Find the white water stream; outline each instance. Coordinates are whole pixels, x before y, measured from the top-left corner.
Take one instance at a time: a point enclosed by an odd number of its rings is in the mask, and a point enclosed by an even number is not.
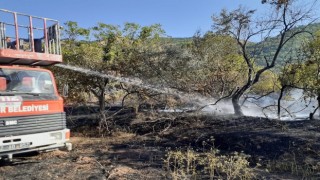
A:
[[[220,102],[216,105],[208,105],[215,102],[214,98],[209,98],[198,94],[192,93],[187,93],[179,91],[175,89],[159,86],[148,84],[137,78],[127,77],[121,77],[103,73],[96,71],[75,66],[62,64],[57,64],[55,66],[74,71],[103,78],[108,78],[112,80],[130,85],[139,87],[145,89],[151,90],[155,92],[177,96],[185,101],[195,105],[195,106],[200,107],[207,106],[201,111],[203,111],[215,114],[230,114],[234,113],[232,103],[227,101],[223,102]],[[289,111],[295,113],[289,114],[285,112],[283,114],[282,120],[299,120],[308,118],[310,112],[312,112],[316,106],[316,100],[311,98],[307,108],[303,101],[297,97],[301,96],[301,92],[297,92],[292,101],[282,101],[282,105]],[[260,116],[273,118],[277,118],[275,109],[266,109],[262,110],[262,107],[271,106],[275,107],[277,100],[277,94],[272,96],[267,96],[258,100],[254,100],[248,101],[243,105],[243,111],[245,115],[252,116]],[[193,107],[187,107],[191,109],[195,107]]]
[[[121,77],[109,74],[101,73],[97,71],[92,70],[79,67],[70,65],[60,64],[56,64],[55,66],[71,70],[89,75],[91,75],[103,78],[108,78],[112,80],[130,85],[139,87],[145,89],[151,90],[155,92],[172,95],[179,97],[179,98],[191,100],[195,101],[194,103],[199,105],[202,106],[203,104],[200,99],[207,99],[209,98],[203,96],[194,94],[190,94],[170,88],[152,85],[151,84],[147,84],[140,79],[139,78],[127,77]]]

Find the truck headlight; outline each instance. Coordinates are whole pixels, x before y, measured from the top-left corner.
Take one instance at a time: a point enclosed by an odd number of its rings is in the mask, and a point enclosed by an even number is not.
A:
[[[56,132],[54,133],[50,133],[50,136],[52,140],[62,140],[62,133],[60,132]]]

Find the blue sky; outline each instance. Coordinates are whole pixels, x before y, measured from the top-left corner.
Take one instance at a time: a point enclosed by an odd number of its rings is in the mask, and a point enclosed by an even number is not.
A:
[[[212,24],[211,17],[214,13],[218,14],[223,8],[230,9],[235,9],[241,5],[250,9],[254,9],[263,10],[263,5],[261,5],[261,0],[156,0],[73,0],[0,0],[0,8],[32,15],[50,18],[59,20],[61,24],[69,20],[77,22],[80,27],[88,28],[93,26],[100,22],[117,25],[122,25],[126,22],[133,22],[144,26],[157,23],[161,24],[167,35],[174,37],[190,37],[198,30],[204,32],[210,29]]]

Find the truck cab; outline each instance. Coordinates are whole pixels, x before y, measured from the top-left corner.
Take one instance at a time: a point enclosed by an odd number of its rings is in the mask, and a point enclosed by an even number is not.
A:
[[[68,142],[70,138],[70,130],[66,128],[66,119],[63,102],[63,98],[59,95],[54,77],[51,71],[47,70],[42,66],[48,66],[62,62],[60,38],[60,30],[58,21],[46,18],[38,17],[0,9],[0,159],[5,158],[12,159],[12,155],[26,152],[35,151],[43,151],[66,147],[71,151],[71,144]]]

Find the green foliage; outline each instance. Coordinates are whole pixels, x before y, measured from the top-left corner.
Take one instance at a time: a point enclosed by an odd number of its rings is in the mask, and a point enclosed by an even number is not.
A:
[[[195,90],[204,94],[209,95],[215,97],[220,97],[224,96],[228,94],[238,86],[245,81],[246,77],[243,73],[247,68],[243,59],[238,52],[238,46],[235,40],[229,36],[225,35],[219,35],[209,32],[202,37],[200,36],[195,36],[194,38],[192,50],[194,56],[193,67],[190,74],[190,80],[194,85]]]
[[[260,81],[255,84],[254,84],[250,90],[251,93],[262,95],[262,94],[266,94],[271,92],[275,92],[279,91],[280,83],[278,76],[278,75],[271,71],[266,71],[265,73],[261,75],[260,80]]]
[[[254,11],[245,11],[240,8],[232,12],[222,11],[219,17],[212,17],[215,21],[215,32],[208,32],[203,35],[196,34],[192,40],[187,38],[175,39],[163,38],[165,32],[158,23],[147,27],[132,23],[126,23],[122,26],[100,23],[93,27],[87,29],[79,27],[77,23],[72,21],[66,22],[64,31],[65,37],[62,45],[63,51],[63,58],[66,63],[94,70],[103,73],[113,74],[117,76],[136,77],[151,85],[169,87],[188,92],[198,92],[204,95],[220,98],[236,92],[244,87],[241,93],[246,92],[249,88],[253,93],[260,94],[269,92],[279,85],[276,75],[270,71],[258,72],[266,66],[257,66],[256,61],[264,65],[267,63],[261,57],[269,57],[268,52],[274,53],[274,44],[280,40],[268,37],[263,43],[250,43],[247,38],[252,32],[253,23],[250,19]],[[88,93],[93,93],[96,97],[103,96],[106,88],[124,88],[129,97],[149,94],[153,91],[146,91],[134,86],[121,86],[117,83],[110,82],[106,79],[90,76],[75,72],[68,72],[55,68],[59,84],[69,83],[70,93],[74,95],[74,99],[84,99],[76,96],[77,92]],[[286,77],[279,78],[281,82],[291,82],[296,85],[298,79],[304,79],[304,86],[313,87],[318,87],[320,83],[311,78],[316,70],[317,66],[304,64],[299,66],[304,72],[294,72],[294,65],[286,69],[292,73],[285,73]],[[316,64],[315,54],[310,51],[310,64]],[[289,35],[302,30],[305,27],[298,27],[290,31]],[[254,49],[249,47],[259,47],[262,54],[255,55]],[[310,49],[315,49],[315,45],[310,45]],[[236,39],[231,35],[240,35]],[[285,51],[287,44],[281,51]],[[94,38],[93,42],[88,40]],[[274,67],[270,65],[267,69]],[[149,99],[139,97],[138,99]],[[290,78],[290,74],[295,75]]]
[[[164,32],[159,24],[141,27],[140,25],[133,23],[126,23],[123,28],[114,25],[99,23],[95,27],[86,29],[79,27],[77,23],[69,21],[65,25],[64,33],[65,37],[62,45],[64,62],[65,63],[90,69],[103,73],[105,72],[122,76],[149,77],[151,78],[155,76],[154,69],[160,61],[155,54],[161,49],[159,40]],[[82,99],[83,93],[92,93],[102,102],[106,85],[110,88],[117,86],[119,87],[119,83],[110,83],[108,79],[91,76],[82,73],[56,68],[52,68],[56,73],[60,85],[67,83],[70,88],[69,99],[78,100]],[[90,37],[94,37],[96,41],[87,41]],[[149,62],[145,63],[147,59]]]
[[[304,49],[307,55],[307,59],[309,59],[304,63],[305,67],[303,73],[303,75],[305,79],[305,84],[304,86],[308,88],[311,94],[314,94],[319,97],[320,95],[320,32],[319,30],[316,34],[315,39],[314,39],[307,44]]]
[[[320,82],[319,78],[320,74],[319,75],[320,69],[320,33],[317,33],[314,40],[310,41],[305,44],[303,48],[304,56],[304,61],[294,64],[289,65],[284,67],[281,74],[280,79],[282,86],[287,86],[298,87],[306,90],[310,95],[314,95],[319,96],[320,92]]]
[[[62,46],[63,58],[65,63],[79,66],[86,67],[91,69],[95,69],[100,66],[102,61],[103,52],[101,48],[97,42],[91,42],[82,40],[85,39],[89,39],[90,33],[90,29],[80,28],[76,22],[70,22],[65,23],[64,34],[66,38],[64,40]],[[54,70],[58,80],[59,84],[69,84],[69,95],[68,100],[71,100],[75,102],[80,101],[78,100],[84,101],[83,95],[85,97],[87,96],[83,94],[89,92],[97,87],[97,84],[95,84],[95,77],[91,77],[81,73],[73,71],[70,71],[55,67]]]
[[[157,24],[154,25],[141,27],[140,25],[132,23],[126,23],[123,29],[119,29],[121,27],[100,23],[93,28],[93,32],[94,36],[100,43],[103,48],[104,55],[103,59],[107,69],[121,73],[123,75],[133,75],[136,73],[136,69],[139,70],[144,65],[139,59],[143,53],[147,54],[148,51],[155,49],[159,46],[159,38],[164,32],[161,28],[161,26]]]
[[[287,88],[296,88],[303,89],[306,96],[312,97],[316,98],[318,102],[318,106],[314,110],[314,111],[310,113],[310,119],[312,119],[316,111],[320,105],[320,32],[318,32],[314,39],[304,44],[303,49],[303,57],[302,61],[294,64],[290,64],[284,67],[281,73],[280,78],[282,89]]]
[[[297,63],[299,59],[300,54],[300,50],[305,42],[311,40],[312,36],[308,33],[303,33],[298,35],[285,45],[282,49],[280,53],[278,59],[278,63],[279,62],[277,66],[278,68],[285,65],[288,62],[293,63]],[[261,66],[265,66],[265,58],[271,58],[276,50],[275,46],[276,47],[280,40],[280,36],[276,36],[274,37],[270,37],[260,42],[256,43],[251,43],[248,47],[248,51],[252,54],[254,54],[254,58],[257,60],[257,64]],[[289,34],[303,30],[312,33],[314,33],[320,29],[320,23],[315,23],[307,26],[307,27],[302,25],[292,29]]]
[[[168,37],[162,37],[161,39],[160,37],[160,41],[164,44],[167,44],[168,43],[174,46],[179,47],[187,48],[191,46],[193,41],[193,38],[191,37],[182,38]]]
[[[65,30],[64,28],[65,34],[67,37],[67,43],[73,44],[72,43],[78,38],[76,37],[82,36],[86,39],[90,38],[89,37],[90,31],[91,30],[82,28],[79,27],[77,22],[72,21],[68,21],[64,24],[66,28]],[[70,42],[71,41],[73,42]]]
[[[229,12],[225,9],[222,10],[218,16],[212,15],[212,19],[214,23],[213,25],[213,29],[219,34],[226,34],[228,35],[236,33],[237,36],[244,36],[241,38],[245,38],[246,34],[242,35],[239,31],[238,32],[234,32],[234,30],[248,31],[250,30],[251,20],[252,17],[255,11],[255,10],[247,10],[241,7],[240,7],[235,10],[230,12]]]
[[[307,34],[304,27],[303,29],[296,28],[300,23],[309,20],[309,16],[305,16],[310,14],[311,11],[305,11],[296,7],[293,3],[268,3],[273,9],[272,15],[267,18],[261,18],[260,20],[256,21],[251,18],[255,11],[256,10],[247,10],[241,7],[229,12],[225,10],[221,11],[220,15],[212,18],[214,23],[213,27],[215,32],[219,34],[223,34],[232,36],[239,46],[240,52],[244,60],[247,67],[247,71],[243,71],[247,78],[247,80],[239,86],[238,90],[233,92],[230,96],[231,96],[235,114],[239,115],[243,115],[239,101],[241,97],[245,93],[254,85],[260,81],[261,76],[267,71],[279,65],[279,54],[283,53],[283,48],[295,39],[301,34]],[[263,55],[267,42],[267,41],[260,43],[263,45],[255,44],[250,50],[249,45],[253,44],[249,42],[255,37],[269,39],[273,33],[279,33],[277,41],[273,47],[273,49],[269,55]],[[261,62],[261,68],[256,66],[255,61]],[[262,53],[262,56],[257,56],[258,53]]]

